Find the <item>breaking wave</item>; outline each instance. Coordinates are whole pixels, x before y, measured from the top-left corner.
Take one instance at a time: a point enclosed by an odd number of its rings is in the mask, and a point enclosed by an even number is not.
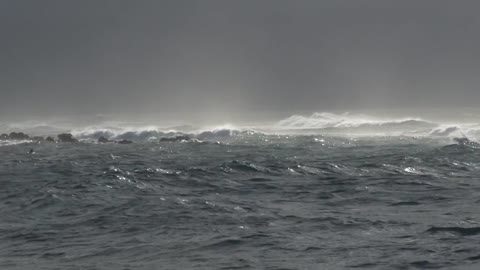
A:
[[[5,146],[21,144],[27,143],[31,143],[33,141],[29,140],[0,140],[0,146]]]
[[[346,133],[344,132],[378,133],[414,131],[420,131],[431,130],[434,128],[438,127],[438,124],[420,119],[416,118],[394,119],[382,119],[374,117],[362,115],[354,115],[346,113],[342,114],[324,113],[315,113],[309,116],[295,115],[275,123],[275,128],[282,130],[317,130]]]
[[[480,138],[480,124],[453,123],[443,123],[417,118],[382,118],[358,114],[352,114],[346,113],[342,114],[324,113],[314,113],[310,116],[296,115],[292,116],[277,122],[273,126],[275,130],[283,133],[302,134],[330,134],[341,135],[396,136],[394,135],[407,136],[442,137],[463,137],[468,136],[476,139]]]
[[[383,118],[366,115],[345,113],[344,114],[324,113],[314,113],[308,116],[300,115],[294,115],[282,120],[265,124],[239,125],[226,125],[200,128],[186,125],[164,128],[156,126],[137,126],[111,122],[92,126],[72,128],[60,127],[46,123],[41,123],[37,125],[33,123],[19,123],[13,126],[0,125],[0,133],[6,133],[14,131],[22,131],[30,135],[53,136],[62,132],[72,133],[73,136],[81,140],[97,140],[102,137],[112,140],[153,141],[159,140],[163,138],[172,139],[176,137],[204,140],[220,141],[238,137],[272,135],[309,135],[370,136],[413,136],[417,137],[450,138],[467,137],[477,141],[480,137],[480,124],[442,123],[413,117],[407,118]]]
[[[80,139],[85,140],[91,139],[96,140],[102,137],[108,138],[112,140],[122,140],[145,141],[154,141],[164,139],[173,139],[177,138],[181,139],[188,138],[200,140],[211,140],[226,139],[244,135],[251,135],[259,133],[252,130],[246,129],[228,129],[224,128],[208,130],[199,130],[191,132],[186,132],[180,131],[148,127],[146,128],[135,128],[137,129],[130,128],[126,129],[118,128],[90,128],[74,130],[71,132],[74,136]]]

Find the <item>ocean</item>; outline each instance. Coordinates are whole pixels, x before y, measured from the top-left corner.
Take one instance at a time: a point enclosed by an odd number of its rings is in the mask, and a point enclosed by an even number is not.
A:
[[[480,261],[480,212],[475,210],[480,200],[480,146],[475,142],[476,130],[472,127],[447,126],[416,119],[388,121],[364,121],[348,116],[318,114],[308,118],[297,116],[283,120],[270,127],[191,131],[86,128],[71,131],[79,143],[2,140],[0,146],[0,269],[478,269]],[[98,143],[100,135],[116,140],[132,140],[132,144]]]

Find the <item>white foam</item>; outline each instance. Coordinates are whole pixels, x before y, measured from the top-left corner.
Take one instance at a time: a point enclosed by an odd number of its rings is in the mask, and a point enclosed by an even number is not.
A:
[[[82,140],[97,139],[102,136],[114,140],[119,140],[123,139],[141,141],[155,140],[164,137],[168,137],[182,134],[203,139],[213,138],[253,135],[257,133],[293,135],[311,134],[360,135],[418,136],[439,137],[451,137],[468,136],[474,139],[480,138],[480,124],[441,123],[414,117],[392,118],[350,113],[337,114],[325,112],[319,112],[309,115],[293,115],[277,122],[253,124],[248,126],[240,126],[232,123],[217,125],[212,125],[196,128],[191,126],[165,127],[153,125],[136,125],[131,122],[114,122],[110,121],[92,126],[79,127],[55,133],[63,127],[51,126],[28,126],[31,125],[46,124],[42,122],[24,123],[8,126],[9,131],[23,131],[31,136],[38,135],[52,136],[64,132],[70,132],[75,137]],[[43,135],[33,131],[41,130]],[[29,128],[32,132],[25,132]],[[15,126],[18,130],[13,129]]]
[[[281,129],[308,129],[331,128],[339,127],[344,128],[358,127],[362,125],[378,125],[385,124],[402,123],[410,121],[427,122],[419,118],[403,118],[399,119],[383,118],[376,117],[359,114],[352,114],[348,113],[340,114],[336,114],[325,112],[320,113],[314,113],[310,116],[294,115],[276,123],[274,127]]]

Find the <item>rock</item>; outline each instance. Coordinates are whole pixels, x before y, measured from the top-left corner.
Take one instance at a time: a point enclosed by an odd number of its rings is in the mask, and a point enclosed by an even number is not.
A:
[[[115,143],[122,144],[131,144],[134,142],[127,140],[123,139],[125,140],[118,141]]]
[[[36,142],[42,142],[46,140],[41,136],[35,136],[31,138],[33,139],[32,140]]]
[[[98,139],[98,143],[107,143],[112,142],[106,138],[103,136],[102,136]]]
[[[9,139],[9,135],[7,134],[1,134],[0,136],[0,140],[8,140]]]
[[[47,142],[55,142],[54,138],[50,136],[49,136],[44,140]]]
[[[63,133],[58,135],[57,136],[60,142],[62,142],[77,143],[78,141],[78,140],[74,138],[72,134],[67,133]]]
[[[456,144],[462,145],[469,146],[477,148],[480,148],[480,143],[473,141],[469,140],[467,137],[463,137],[461,138],[454,138],[453,140],[458,143]]]
[[[187,141],[191,139],[189,136],[185,135],[180,135],[182,136],[169,137],[165,137],[160,139],[160,142],[176,142]]]
[[[22,132],[11,132],[9,135],[9,139],[14,140],[27,140],[31,138],[26,134],[25,134]]]

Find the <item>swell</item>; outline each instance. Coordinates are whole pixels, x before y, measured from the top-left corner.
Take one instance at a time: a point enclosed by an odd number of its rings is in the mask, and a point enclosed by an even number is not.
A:
[[[129,268],[148,269],[160,265],[173,269],[184,269],[195,265],[199,268],[213,269],[222,262],[228,269],[237,262],[230,254],[238,254],[256,269],[281,267],[264,267],[265,254],[278,262],[292,262],[285,269],[311,262],[307,267],[318,268],[335,266],[338,261],[345,262],[340,268],[354,265],[367,269],[373,262],[386,269],[401,265],[419,268],[433,267],[424,257],[438,265],[464,263],[465,259],[478,260],[477,237],[480,233],[475,207],[464,207],[478,203],[478,151],[464,140],[460,144],[445,146],[432,143],[428,140],[411,138],[380,140],[354,139],[323,136],[270,136],[233,129],[187,133],[196,138],[235,138],[259,137],[271,142],[254,145],[229,144],[225,145],[184,143],[134,144],[130,147],[110,145],[66,144],[23,145],[2,149],[0,160],[0,184],[4,193],[0,197],[1,227],[3,231],[1,257],[16,263],[33,257],[40,258],[37,269],[46,269],[54,263],[63,269],[75,268],[70,263],[87,267],[97,261],[115,261],[119,263],[107,269]],[[162,136],[174,139],[182,132],[156,131],[142,136]],[[186,265],[172,265],[172,257],[181,260]],[[327,258],[323,265],[318,266],[318,258]],[[150,263],[153,267],[143,267],[136,262]],[[462,249],[471,251],[459,253],[449,252]],[[28,154],[29,148],[35,148],[36,154]],[[126,132],[110,135],[119,137]]]

